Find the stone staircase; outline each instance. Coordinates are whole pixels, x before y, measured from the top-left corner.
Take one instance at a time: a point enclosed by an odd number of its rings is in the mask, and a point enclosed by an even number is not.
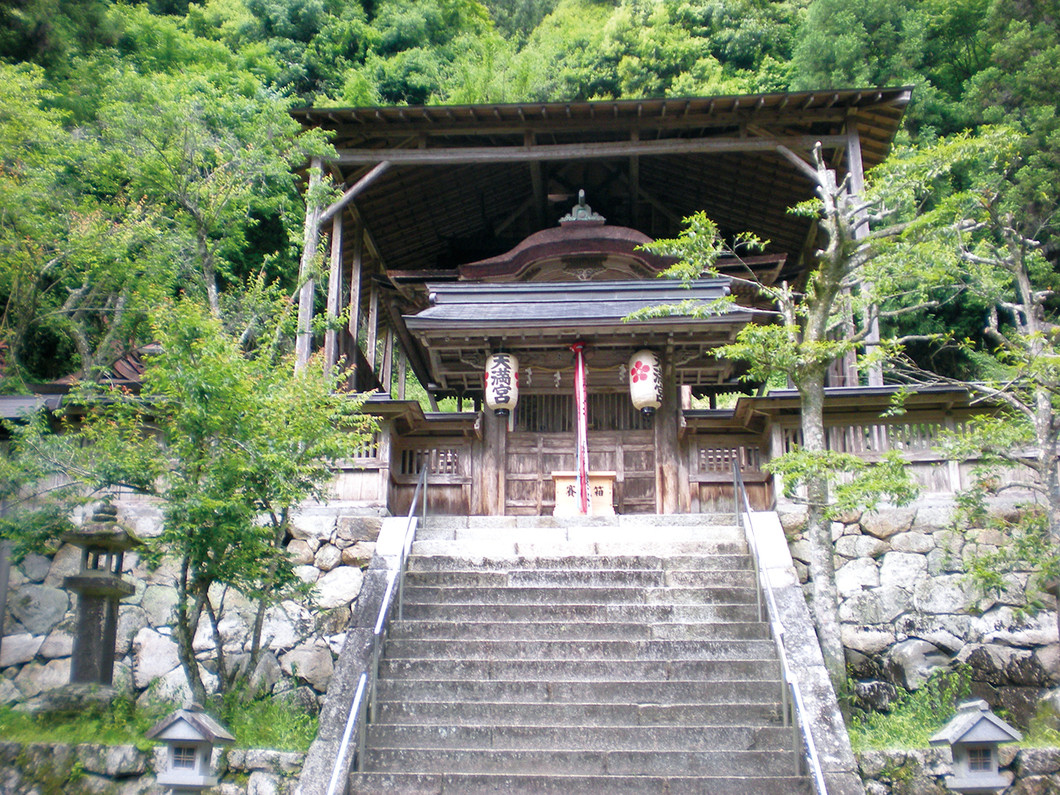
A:
[[[645,516],[563,523],[550,517],[432,518],[414,546],[406,579],[403,620],[392,625],[378,681],[376,718],[369,726],[362,772],[350,775],[350,793],[715,793],[730,795],[810,792],[808,780],[799,774],[792,729],[780,725],[778,663],[767,625],[757,619],[751,562],[738,528],[702,517]]]

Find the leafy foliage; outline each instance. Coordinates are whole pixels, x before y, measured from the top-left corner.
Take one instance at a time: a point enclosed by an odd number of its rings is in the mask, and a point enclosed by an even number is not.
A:
[[[100,743],[111,745],[132,744],[145,752],[154,744],[144,737],[154,724],[182,705],[151,699],[138,703],[129,697],[120,695],[107,705],[82,709],[75,713],[46,713],[31,715],[6,706],[0,707],[0,731],[6,740],[23,743],[46,742],[71,744]],[[316,733],[317,719],[292,704],[273,699],[258,699],[247,702],[227,697],[210,708],[236,739],[236,746],[243,748],[264,748],[305,752]]]
[[[163,532],[150,542],[150,555],[174,557],[178,565],[178,641],[182,662],[198,698],[205,696],[191,644],[204,615],[215,630],[223,604],[214,586],[229,586],[260,602],[260,610],[302,589],[283,547],[293,509],[304,500],[323,497],[331,476],[331,467],[362,444],[372,422],[358,412],[364,397],[335,393],[333,378],[316,365],[294,374],[291,361],[264,348],[248,355],[213,316],[191,301],[183,299],[159,315],[154,328],[161,352],[150,358],[143,378],[143,399],[120,392],[84,394],[86,414],[76,437],[86,444],[67,471],[92,489],[127,488],[158,497],[163,503]],[[231,687],[237,672],[228,670],[220,647],[216,661],[222,687]],[[260,619],[254,631],[252,657],[259,652]]]
[[[963,664],[951,670],[936,669],[918,690],[910,692],[900,691],[898,697],[887,712],[855,711],[850,722],[850,739],[855,752],[874,749],[903,749],[926,748],[930,737],[945,725],[954,713],[956,705],[970,695],[971,669]]]

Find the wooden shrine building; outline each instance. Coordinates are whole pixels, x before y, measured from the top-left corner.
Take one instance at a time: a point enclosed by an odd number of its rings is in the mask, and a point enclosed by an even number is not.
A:
[[[810,152],[819,141],[830,165],[858,191],[864,171],[885,158],[911,95],[908,88],[656,100],[297,110],[300,123],[332,132],[335,158],[314,161],[309,182],[328,174],[343,195],[331,205],[308,208],[306,251],[329,250],[328,284],[303,288],[299,356],[318,346],[328,361],[347,368],[351,388],[379,390],[368,406],[382,421],[377,441],[339,477],[337,497],[405,511],[418,471],[429,464],[432,510],[458,514],[548,514],[554,511],[569,474],[579,472],[579,433],[584,435],[589,473],[603,473],[608,490],[593,511],[670,513],[706,511],[731,504],[733,459],[738,462],[755,500],[764,508],[773,500],[771,481],[760,464],[797,439],[797,399],[790,390],[757,396],[737,364],[712,355],[747,323],[771,321],[770,309],[739,293],[728,310],[703,318],[670,316],[630,321],[636,310],[689,300],[707,304],[731,291],[729,279],[702,279],[688,288],[657,276],[668,264],[640,247],[656,238],[676,236],[684,218],[702,209],[727,234],[749,231],[770,242],[764,253],[740,262],[763,281],[799,281],[812,266],[819,235],[814,221],[786,210],[814,196]],[[914,397],[902,426],[880,418],[888,396],[849,367],[834,372],[830,396],[836,445],[870,454],[896,445],[916,456],[929,450],[935,428],[959,420],[960,395],[930,390]],[[518,400],[505,417],[486,407],[484,373],[491,354],[518,361]],[[630,392],[631,357],[648,351],[662,370],[658,408],[651,418],[634,408]],[[439,398],[456,397],[457,412],[423,411],[411,393],[413,377],[426,391],[433,408]],[[332,319],[325,340],[312,339],[307,321],[316,300]],[[716,395],[745,392],[733,408],[717,409]],[[933,462],[923,476],[941,478]]]

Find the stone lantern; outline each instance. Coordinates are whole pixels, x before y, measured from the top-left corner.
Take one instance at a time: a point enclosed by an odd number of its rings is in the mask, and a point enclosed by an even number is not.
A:
[[[1021,740],[1023,735],[991,712],[986,702],[982,700],[974,700],[960,704],[954,717],[937,733],[929,741],[931,745],[950,745],[952,752],[954,774],[946,779],[948,789],[962,793],[995,793],[1008,787],[1011,781],[1002,776],[999,770],[997,749],[999,744]]]
[[[78,530],[64,534],[62,540],[81,548],[81,562],[78,574],[64,578],[64,588],[78,594],[77,628],[74,642],[71,669],[71,683],[88,683],[108,686],[112,684],[118,609],[119,600],[134,593],[134,585],[121,577],[124,552],[143,544],[130,531],[117,523],[117,510],[112,504],[104,503],[96,509],[91,519]]]
[[[216,786],[218,777],[212,774],[211,760],[214,746],[220,744],[232,744],[235,739],[226,728],[204,712],[201,706],[193,703],[189,708],[177,710],[162,720],[146,733],[147,738],[161,741],[165,744],[164,767],[157,772],[156,780],[159,785],[170,787],[173,794],[195,793]]]

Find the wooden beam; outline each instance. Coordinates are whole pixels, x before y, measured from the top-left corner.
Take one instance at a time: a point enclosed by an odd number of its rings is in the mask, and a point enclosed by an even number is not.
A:
[[[311,323],[312,319],[315,288],[312,273],[320,239],[319,228],[319,218],[320,208],[315,197],[322,178],[322,159],[315,156],[311,161],[306,199],[306,216],[304,230],[303,249],[299,266],[299,297],[297,323],[295,366],[296,371],[303,369],[309,361],[312,338]]]
[[[786,146],[778,144],[775,150],[795,166],[798,170],[809,178],[815,184],[819,184],[819,176],[815,167],[809,163]]]
[[[677,513],[681,504],[681,498],[678,474],[678,460],[680,453],[677,424],[681,415],[678,393],[670,349],[665,354],[661,364],[663,372],[663,387],[662,406],[657,411],[653,420],[655,448],[656,490],[656,511],[660,514],[672,514]]]
[[[667,207],[659,200],[644,189],[639,189],[639,196],[649,203],[653,207],[666,217],[676,226],[680,227],[682,219],[680,215]]]
[[[643,131],[659,133],[692,130],[729,129],[749,118],[746,110],[740,109],[734,112],[714,112],[710,115],[695,114],[651,117],[612,116],[598,113],[568,120],[555,117],[519,120],[514,118],[503,121],[483,120],[473,124],[467,119],[442,126],[413,119],[401,123],[401,130],[434,137],[485,137],[517,134],[528,130],[536,134],[592,132],[625,132],[635,125]],[[834,107],[826,110],[820,109],[776,111],[765,109],[754,112],[751,117],[760,125],[783,124],[787,126],[825,123],[842,124],[846,117],[846,108]],[[360,124],[350,124],[332,120],[332,125],[324,125],[335,132],[337,140],[364,139],[371,134],[379,135],[396,134],[396,130],[374,125],[369,130]],[[877,106],[876,112],[882,111],[882,106]],[[308,124],[316,126],[316,122],[310,120]]]
[[[422,357],[420,347],[410,333],[395,300],[388,300],[384,305],[387,311],[391,326],[396,332],[400,349],[403,354],[405,362],[412,367],[413,372],[425,389],[430,382],[430,370],[428,364]]]
[[[519,218],[523,216],[534,204],[536,200],[533,194],[520,203],[513,212],[498,224],[493,227],[494,234],[498,236]]]
[[[318,223],[324,224],[337,214],[370,185],[390,169],[391,163],[385,160],[379,163],[347,190],[341,197],[320,213]]]
[[[345,165],[390,162],[395,165],[447,165],[591,159],[596,158],[621,158],[635,156],[774,151],[779,147],[812,148],[817,142],[828,148],[842,147],[846,142],[846,135],[808,136],[803,135],[766,138],[719,137],[700,139],[669,139],[633,142],[629,141],[522,146],[490,147],[447,147],[425,150],[397,149],[339,149],[335,162]]]

